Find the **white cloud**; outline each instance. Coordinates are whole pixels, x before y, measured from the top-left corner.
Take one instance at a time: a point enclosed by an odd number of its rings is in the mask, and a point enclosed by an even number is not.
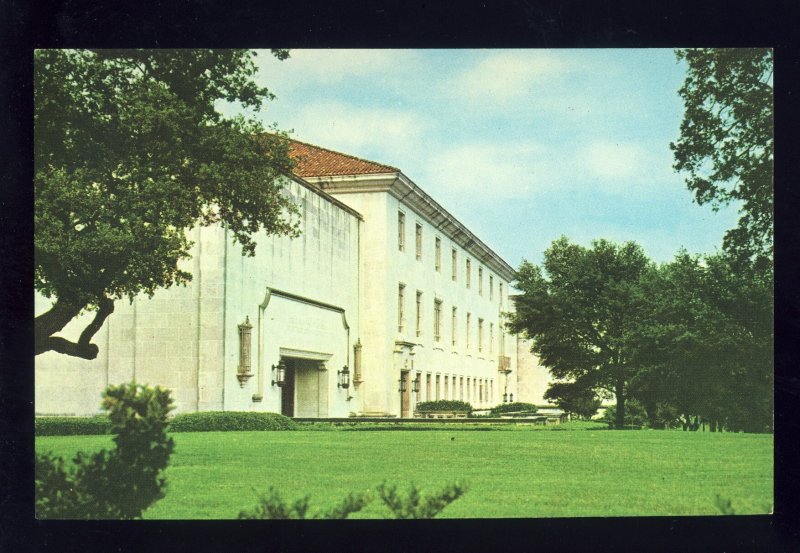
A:
[[[371,77],[378,75],[385,79],[412,70],[421,64],[419,53],[412,50],[348,49],[299,49],[290,51],[290,57],[283,61],[276,60],[268,51],[259,51],[257,62],[260,69],[258,79],[262,79],[267,86],[275,84],[274,74],[284,75],[323,85],[340,84],[344,79]]]
[[[490,199],[504,200],[529,196],[531,192],[554,188],[564,177],[563,172],[559,172],[559,165],[551,150],[544,145],[533,141],[504,143],[475,143],[443,148],[433,153],[423,187],[436,188],[442,193],[452,197],[471,195],[480,202]]]
[[[593,175],[605,179],[627,178],[647,173],[647,156],[645,150],[637,144],[621,142],[598,141],[589,145],[585,152],[584,162],[586,166]]]
[[[411,111],[386,108],[368,108],[336,102],[312,103],[302,108],[296,116],[286,121],[284,126],[294,128],[293,137],[303,141],[307,141],[355,155],[376,143],[384,150],[397,152],[395,159],[416,148],[429,128],[429,124],[425,119]],[[376,159],[375,161],[392,164],[391,159]]]
[[[489,53],[479,62],[460,74],[446,85],[453,94],[464,96],[485,102],[502,104],[532,96],[540,92],[540,84],[559,78],[575,67],[553,50],[502,50]]]

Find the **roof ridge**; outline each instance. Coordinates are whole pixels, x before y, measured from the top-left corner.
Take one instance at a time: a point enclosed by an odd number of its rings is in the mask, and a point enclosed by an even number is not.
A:
[[[308,146],[338,155],[366,163],[383,167],[391,170],[395,172],[402,172],[399,168],[389,165],[353,155],[323,147],[312,143],[306,142],[289,137],[287,137],[287,140]]]

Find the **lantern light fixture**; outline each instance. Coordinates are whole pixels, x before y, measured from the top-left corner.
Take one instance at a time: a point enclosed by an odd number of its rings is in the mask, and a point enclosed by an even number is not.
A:
[[[412,392],[416,394],[417,393],[419,393],[419,389],[420,383],[419,376],[418,376],[411,382],[412,386]]]
[[[348,389],[350,385],[350,373],[349,369],[347,365],[344,365],[341,371],[337,371],[337,375],[339,380],[337,384],[337,387],[345,389]]]
[[[285,374],[286,366],[285,362],[282,357],[277,365],[272,365],[272,370],[275,374],[275,378],[272,382],[272,386],[282,387],[285,381]]]
[[[399,381],[400,387],[399,391],[402,393],[405,393],[407,389],[406,379],[405,381],[405,379],[401,377]]]

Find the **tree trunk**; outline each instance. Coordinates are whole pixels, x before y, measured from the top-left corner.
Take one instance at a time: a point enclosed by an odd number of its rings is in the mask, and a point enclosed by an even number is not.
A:
[[[624,428],[625,416],[624,380],[618,380],[615,390],[616,400],[616,415],[615,426],[618,430]]]
[[[94,319],[90,322],[82,332],[77,342],[72,342],[62,337],[52,335],[61,330],[80,313],[84,306],[60,299],[46,312],[35,318],[35,349],[34,354],[38,355],[47,351],[52,351],[89,360],[96,358],[99,351],[98,345],[90,343],[92,338],[102,326],[105,320],[114,310],[113,300],[103,296],[98,302],[98,309]]]

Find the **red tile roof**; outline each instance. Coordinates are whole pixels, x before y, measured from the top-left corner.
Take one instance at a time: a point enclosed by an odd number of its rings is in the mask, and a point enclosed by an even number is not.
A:
[[[310,177],[344,175],[396,173],[400,173],[400,169],[330,150],[317,146],[290,139],[290,155],[297,165],[294,169],[294,174],[300,177]]]

